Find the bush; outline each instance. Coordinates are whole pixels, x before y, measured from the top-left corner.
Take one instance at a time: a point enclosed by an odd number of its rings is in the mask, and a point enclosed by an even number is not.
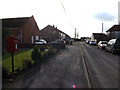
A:
[[[48,50],[47,54],[50,55],[54,54],[54,52],[55,54],[57,50],[55,48],[54,50],[52,46],[47,46]]]
[[[40,45],[42,46],[39,46],[40,51],[42,51],[43,52],[46,48],[46,46],[44,45]]]
[[[41,62],[42,57],[41,52],[37,45],[36,45],[33,50],[31,56],[32,60],[34,60],[36,62],[34,63]]]
[[[46,51],[44,51],[43,59],[45,60],[48,56],[47,52],[47,48]]]

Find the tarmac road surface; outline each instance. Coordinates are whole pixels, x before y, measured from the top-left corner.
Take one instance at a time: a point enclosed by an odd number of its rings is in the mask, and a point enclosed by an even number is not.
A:
[[[96,47],[98,46],[92,46],[88,44],[84,43],[82,43],[83,52],[84,52],[85,61],[86,61],[89,73],[93,87],[94,88],[118,88],[119,84],[118,86],[119,82],[118,84],[119,79],[118,78],[120,74],[118,74],[118,72],[120,73],[120,71],[118,69],[118,64],[120,61],[120,56],[118,55],[113,55],[109,52],[104,51],[106,50],[101,50]]]

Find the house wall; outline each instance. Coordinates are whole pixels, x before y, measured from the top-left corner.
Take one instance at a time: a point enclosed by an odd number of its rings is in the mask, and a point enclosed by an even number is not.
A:
[[[120,38],[120,31],[109,31],[108,30],[107,35],[109,38],[109,39],[116,38]]]
[[[34,43],[36,39],[36,35],[37,36],[39,36],[37,38],[40,38],[39,30],[33,17],[29,18],[23,26],[22,29],[22,34],[23,38],[22,36],[23,40],[23,43]],[[32,40],[33,37],[33,42]]]
[[[22,29],[20,28],[8,28],[9,31],[10,29],[10,35],[17,36],[18,36],[19,40],[19,43],[21,43],[22,39],[21,33]]]
[[[46,40],[47,42],[51,42],[57,40],[55,39],[60,39],[61,37],[60,33],[61,35],[61,33],[56,30],[53,29],[55,28],[48,27],[46,28],[45,28],[41,31],[40,32],[40,36],[41,38]]]
[[[97,43],[100,41],[106,41],[107,40],[107,36],[105,34],[101,34],[97,33],[99,34],[95,33],[97,34],[92,34],[91,36],[91,40],[93,40],[97,41]]]

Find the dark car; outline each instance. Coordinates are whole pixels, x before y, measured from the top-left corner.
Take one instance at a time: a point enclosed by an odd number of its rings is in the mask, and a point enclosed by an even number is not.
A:
[[[91,45],[96,45],[96,41],[92,40],[88,43]]]
[[[120,38],[118,39],[111,39],[108,43],[106,47],[106,51],[109,51],[113,53],[111,54],[120,53]]]
[[[65,48],[66,46],[66,41],[62,39],[58,39],[58,40],[55,41],[59,43],[60,43],[61,48]]]

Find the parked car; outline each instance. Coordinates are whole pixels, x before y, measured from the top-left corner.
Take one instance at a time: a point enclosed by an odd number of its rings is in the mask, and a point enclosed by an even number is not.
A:
[[[74,41],[74,39],[70,39],[70,44],[72,45]]]
[[[41,40],[37,40],[36,39],[35,44],[46,44],[47,42],[43,39],[39,39]]]
[[[96,45],[96,41],[92,40],[88,43],[91,45]]]
[[[111,39],[108,43],[106,47],[106,51],[110,51],[113,55],[114,54],[118,52],[120,53],[120,38],[118,39]]]
[[[89,38],[88,40],[87,38],[86,43],[89,44],[90,42]]]
[[[98,49],[105,49],[105,47],[106,47],[108,42],[106,41],[99,41],[98,45]]]
[[[59,39],[57,40],[55,41],[57,42],[65,45],[66,43],[66,41],[61,39]]]
[[[56,42],[60,43],[61,47],[61,48],[65,48],[66,46],[66,41],[61,39],[57,39],[59,40],[56,40]]]

